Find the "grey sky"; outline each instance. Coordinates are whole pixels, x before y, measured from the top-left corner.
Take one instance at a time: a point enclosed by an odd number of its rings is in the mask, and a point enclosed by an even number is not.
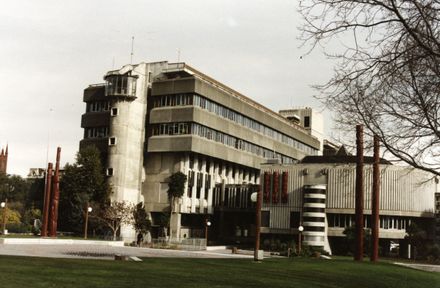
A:
[[[56,146],[62,146],[62,163],[73,162],[83,132],[80,126],[80,118],[85,109],[82,99],[83,89],[89,84],[103,82],[102,77],[107,70],[119,67],[130,62],[131,36],[135,37],[133,63],[166,60],[173,62],[177,61],[177,50],[180,49],[180,60],[276,111],[294,106],[319,106],[312,96],[315,92],[309,86],[327,80],[331,72],[330,64],[318,51],[300,60],[306,49],[299,48],[297,27],[301,20],[296,11],[296,0],[286,1],[224,0],[212,1],[202,0],[180,1],[61,1],[57,0],[31,1],[16,0],[3,3],[0,13],[0,75],[2,87],[0,110],[0,148],[9,143],[8,173],[26,175],[30,167],[44,167],[46,163],[46,150],[49,142],[49,161],[54,161]]]

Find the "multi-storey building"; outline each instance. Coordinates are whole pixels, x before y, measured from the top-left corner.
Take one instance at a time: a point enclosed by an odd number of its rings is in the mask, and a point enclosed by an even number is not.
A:
[[[289,164],[294,163],[308,155],[317,155],[321,146],[320,141],[301,126],[287,119],[184,63],[155,62],[127,65],[118,70],[110,71],[104,76],[105,83],[92,85],[85,89],[84,97],[87,107],[81,123],[84,130],[84,138],[80,143],[80,147],[93,144],[100,149],[114,193],[113,200],[125,200],[133,203],[144,202],[146,209],[152,213],[153,220],[170,209],[170,205],[167,192],[169,176],[179,171],[188,175],[184,196],[173,203],[170,224],[172,238],[176,239],[194,236],[202,230],[205,217],[214,217],[219,220],[213,223],[213,228],[222,231],[224,235],[233,234],[241,219],[235,213],[249,208],[250,184],[260,184],[260,164],[268,159],[277,159],[280,163]],[[132,228],[126,226],[122,233],[123,238],[130,239],[134,237]],[[235,208],[229,211],[224,203],[230,203]],[[225,217],[225,209],[232,213]]]

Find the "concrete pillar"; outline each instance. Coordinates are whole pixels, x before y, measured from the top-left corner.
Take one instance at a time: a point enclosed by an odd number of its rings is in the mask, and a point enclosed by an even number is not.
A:
[[[170,239],[173,241],[179,241],[180,239],[181,218],[181,214],[179,213],[174,213],[174,211],[171,215],[170,222]]]
[[[213,207],[212,202],[213,196],[213,192],[215,185],[215,176],[216,174],[214,170],[215,170],[214,163],[211,163],[210,168],[208,172],[211,177],[210,186],[208,191],[207,200],[207,210],[208,214],[212,214],[213,212]]]
[[[180,210],[181,213],[183,213],[187,212],[187,208],[186,201],[188,201],[188,197],[187,194],[188,190],[189,174],[190,169],[189,168],[189,154],[187,154],[182,158],[184,158],[183,163],[184,161],[183,166],[182,172],[188,177],[186,182],[185,183],[184,190],[185,188],[184,194],[182,198],[182,204]]]
[[[204,203],[205,185],[207,174],[205,173],[206,169],[206,160],[204,159],[202,160],[201,171],[202,180],[201,191],[199,200],[200,208],[200,213],[203,213],[203,209],[205,208]]]

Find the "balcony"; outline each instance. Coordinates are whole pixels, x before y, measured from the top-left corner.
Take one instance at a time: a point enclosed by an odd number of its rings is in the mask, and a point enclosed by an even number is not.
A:
[[[105,77],[105,96],[110,97],[119,98],[125,100],[136,100],[136,88],[137,76],[132,76],[127,74],[125,75],[110,75]]]

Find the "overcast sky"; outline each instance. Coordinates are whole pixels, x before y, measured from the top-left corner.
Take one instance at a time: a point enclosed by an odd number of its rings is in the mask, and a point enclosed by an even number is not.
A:
[[[240,0],[136,1],[104,1],[14,0],[3,3],[0,12],[0,77],[1,81],[0,128],[0,148],[9,143],[8,173],[26,176],[30,167],[45,167],[49,145],[49,161],[55,161],[56,146],[62,146],[62,164],[74,161],[83,132],[80,126],[81,115],[85,110],[85,105],[82,101],[83,91],[89,84],[102,82],[104,73],[113,68],[118,68],[130,62],[131,36],[135,36],[133,63],[167,60],[171,62],[177,61],[180,49],[180,59],[197,69],[275,111],[295,106],[306,106],[319,108],[319,104],[313,97],[316,93],[309,85],[324,82],[331,76],[332,67],[319,50],[300,59],[307,49],[299,47],[297,27],[302,20],[296,10],[297,0],[274,0],[270,1]]]

